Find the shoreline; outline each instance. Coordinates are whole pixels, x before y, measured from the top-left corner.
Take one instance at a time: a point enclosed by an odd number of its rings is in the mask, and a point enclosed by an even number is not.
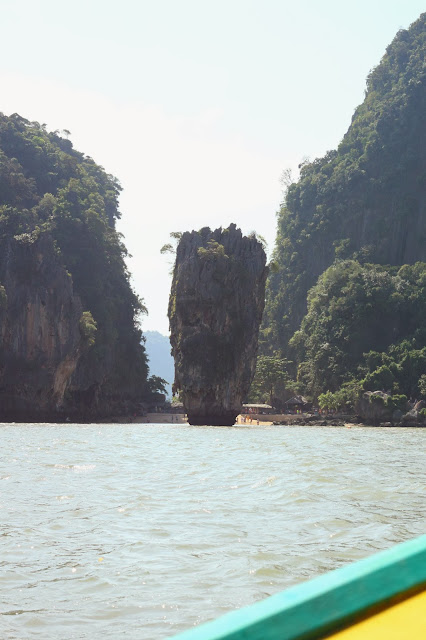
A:
[[[353,420],[353,416],[313,416],[309,414],[301,414],[297,415],[285,414],[266,415],[260,414],[245,415],[239,414],[234,425],[240,427],[272,426],[295,427],[302,426],[311,427],[336,427],[353,428],[357,427],[380,428],[414,428],[418,429],[426,428],[426,424],[422,425],[399,425],[383,424],[375,425]],[[111,416],[107,418],[80,420],[76,421],[72,419],[61,421],[35,420],[20,420],[0,421],[0,424],[18,425],[23,424],[69,425],[106,424],[112,425],[127,424],[137,424],[146,425],[150,424],[167,425],[188,425],[185,414],[167,413],[149,413],[145,416]],[[269,416],[272,420],[268,420]]]

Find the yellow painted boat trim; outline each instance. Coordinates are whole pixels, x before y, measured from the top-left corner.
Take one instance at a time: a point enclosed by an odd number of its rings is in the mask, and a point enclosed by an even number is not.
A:
[[[342,631],[329,636],[329,640],[425,640],[426,638],[426,591],[401,602]]]

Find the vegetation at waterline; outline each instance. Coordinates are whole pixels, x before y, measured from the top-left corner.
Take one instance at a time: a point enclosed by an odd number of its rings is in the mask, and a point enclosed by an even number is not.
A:
[[[298,379],[314,396],[327,391],[335,392],[345,384],[357,378],[362,389],[372,391],[378,389],[405,394],[409,397],[418,397],[421,393],[421,378],[426,372],[426,263],[418,263],[397,268],[386,268],[379,265],[362,265],[355,261],[349,260],[336,263],[321,275],[316,286],[310,290],[308,298],[308,310],[299,329],[294,335],[290,343],[297,355],[298,367]]]
[[[118,200],[121,189],[119,182],[89,157],[75,150],[68,136],[70,132],[48,132],[45,125],[29,121],[17,114],[8,117],[0,113],[0,251],[3,256],[11,239],[23,244],[32,245],[44,233],[53,238],[57,254],[72,278],[75,292],[81,299],[84,311],[80,324],[80,331],[88,347],[80,360],[75,376],[75,388],[97,388],[100,402],[106,397],[125,402],[147,396],[160,387],[157,380],[148,381],[148,369],[142,334],[138,324],[139,315],[146,312],[144,305],[131,288],[125,260],[127,253],[120,234],[115,229],[116,220],[120,217]]]

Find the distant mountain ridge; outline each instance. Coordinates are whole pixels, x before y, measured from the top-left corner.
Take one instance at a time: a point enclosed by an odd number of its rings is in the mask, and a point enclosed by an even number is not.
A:
[[[174,360],[171,354],[171,349],[169,337],[164,335],[157,331],[145,331],[144,335],[146,339],[145,347],[148,358],[148,363],[150,375],[156,375],[161,377],[167,381],[166,388],[170,398],[172,395],[172,385],[174,378]]]

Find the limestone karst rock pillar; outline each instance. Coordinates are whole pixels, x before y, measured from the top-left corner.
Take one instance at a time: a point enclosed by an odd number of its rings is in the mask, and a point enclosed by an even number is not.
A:
[[[255,372],[259,328],[264,307],[265,283],[267,275],[266,258],[262,245],[255,236],[245,237],[232,223],[228,229],[217,229],[213,231],[206,227],[198,231],[184,232],[178,244],[168,311],[170,321],[172,353],[175,360],[175,373],[174,392],[181,392],[189,423],[195,425],[233,425],[248,391]]]

